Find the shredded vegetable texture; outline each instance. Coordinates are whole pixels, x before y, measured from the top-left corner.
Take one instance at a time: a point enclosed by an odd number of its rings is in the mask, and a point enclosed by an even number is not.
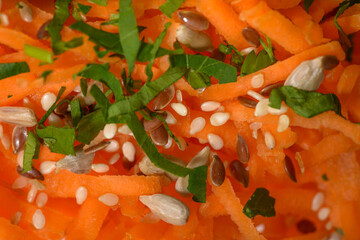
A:
[[[0,1],[0,162],[2,169],[0,176],[0,239],[86,239],[90,240],[133,239],[245,239],[250,240],[273,239],[358,239],[360,235],[358,224],[360,220],[360,124],[360,5],[358,0],[333,1],[219,0],[57,0],[51,1],[25,0],[23,1]],[[300,73],[292,74],[301,63],[327,55],[335,56],[340,62],[334,67],[334,58],[327,57]],[[212,49],[207,40],[193,39],[192,30],[200,31],[212,41]],[[162,195],[156,196],[164,202],[160,205],[147,195],[165,194],[180,201],[172,201]],[[296,80],[308,82],[301,88],[290,84]],[[202,53],[188,48],[190,42],[199,49],[210,49]],[[306,90],[309,85],[318,85],[320,80],[320,87],[313,91]],[[182,216],[173,216],[175,209],[181,209]],[[255,106],[245,101],[255,97]],[[185,31],[176,31],[182,23]],[[215,153],[220,160],[212,163]],[[239,134],[245,141],[237,142]],[[158,222],[152,216],[161,217]],[[189,42],[178,42],[187,38]]]

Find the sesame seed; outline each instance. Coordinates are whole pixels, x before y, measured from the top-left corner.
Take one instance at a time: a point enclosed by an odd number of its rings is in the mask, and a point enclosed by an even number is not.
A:
[[[320,209],[318,213],[318,219],[322,221],[323,221],[328,218],[329,215],[331,210],[329,209],[331,208],[325,207],[324,207]]]
[[[230,116],[230,114],[225,112],[219,112],[212,114],[210,118],[210,121],[211,125],[215,126],[219,126],[223,125],[229,120]]]
[[[103,195],[98,198],[98,200],[108,206],[114,206],[118,203],[119,199],[118,196],[112,193],[107,193]]]
[[[173,139],[170,137],[169,136],[167,144],[165,145],[164,146],[165,149],[169,149],[172,145],[173,143]]]
[[[264,116],[268,114],[268,108],[269,100],[265,98],[261,100],[257,103],[257,104],[255,108],[254,116],[257,117],[259,117]]]
[[[46,193],[42,192],[40,193],[39,193],[36,199],[36,203],[39,208],[43,207],[47,202],[48,201],[48,197]]]
[[[181,145],[177,147],[179,147],[179,150],[184,151],[187,147],[188,145],[186,141],[183,137],[179,136],[177,138],[180,144]]]
[[[73,89],[74,92],[79,93],[81,92],[81,87],[82,86],[78,85]]]
[[[273,108],[269,106],[268,107],[267,111],[272,115],[280,115],[284,113],[286,113],[288,108],[283,104],[282,103],[280,109]]]
[[[260,224],[256,226],[256,228],[259,233],[263,233],[265,229],[265,225],[264,224]]]
[[[115,153],[109,160],[109,164],[112,165],[119,161],[120,157],[120,154],[119,153]]]
[[[266,97],[264,97],[260,94],[252,90],[248,90],[247,92],[247,96],[248,95],[259,101],[265,98]]]
[[[181,103],[183,100],[182,94],[181,90],[176,90],[176,97],[178,102]]]
[[[126,135],[131,135],[133,134],[129,127],[127,126],[129,125],[124,124],[122,125],[118,128],[118,133]]]
[[[201,104],[201,110],[207,112],[214,111],[220,107],[222,105],[218,102],[212,101],[208,101]]]
[[[254,47],[250,47],[243,49],[240,51],[241,55],[245,56],[249,54],[251,52],[256,50],[256,48]]]
[[[304,174],[305,170],[304,162],[303,162],[301,154],[298,152],[296,152],[295,155],[295,159],[297,160],[300,170],[301,174]]]
[[[4,133],[3,132],[3,127],[0,123],[0,138],[2,138]]]
[[[10,140],[9,136],[8,136],[5,134],[3,134],[3,137],[1,139],[2,145],[4,146],[5,150],[9,150],[11,144],[11,140]]]
[[[260,74],[258,74],[252,77],[251,80],[251,84],[253,88],[259,88],[263,86],[264,82],[264,76],[261,72]]]
[[[207,139],[199,138],[198,139],[198,140],[200,144],[204,144],[208,143],[208,140]]]
[[[37,194],[38,189],[37,188],[35,185],[32,185],[28,193],[27,197],[27,201],[30,203],[32,203],[34,201]]]
[[[109,141],[110,143],[104,150],[107,152],[114,152],[118,151],[120,147],[118,142],[115,140],[111,140]]]
[[[328,239],[329,240],[341,240],[341,236],[336,232],[333,232]]]
[[[16,225],[18,225],[20,221],[22,216],[22,212],[18,211],[13,215],[12,216],[10,220],[11,224]]]
[[[136,151],[134,146],[130,141],[129,143],[128,141],[123,144],[122,149],[124,156],[129,162],[134,162],[135,158],[135,155]]]
[[[17,161],[18,167],[19,165],[22,169],[23,167],[23,162],[24,154],[24,150],[22,150],[18,152],[17,157]]]
[[[216,150],[220,150],[224,145],[224,143],[221,137],[217,135],[211,133],[207,135],[208,140],[211,147]]]
[[[190,125],[190,135],[194,135],[194,134],[199,132],[203,130],[205,126],[206,122],[206,120],[202,117],[198,117],[194,119],[193,119]]]
[[[45,217],[40,209],[37,209],[34,214],[32,218],[33,226],[37,229],[42,229],[45,225],[45,221],[46,223]]]
[[[265,143],[268,148],[268,149],[272,150],[275,146],[275,140],[273,136],[270,132],[266,131],[264,134],[265,139]]]
[[[316,211],[320,209],[320,208],[323,204],[324,202],[324,198],[325,198],[323,193],[322,192],[318,192],[314,197],[312,201],[312,205],[311,207],[312,211]]]
[[[279,118],[278,122],[277,131],[278,132],[282,132],[289,128],[290,121],[289,117],[286,115],[281,115]]]
[[[61,118],[57,115],[53,113],[51,113],[48,118],[48,121],[50,125],[57,127],[61,127],[63,124],[63,122]]]
[[[165,119],[166,123],[172,125],[172,124],[176,124],[177,122],[176,118],[173,116],[173,114],[167,111],[165,111],[166,113],[166,117]]]
[[[82,186],[77,189],[75,194],[76,202],[78,205],[82,205],[82,204],[87,198],[88,193],[86,188]]]
[[[333,227],[333,225],[331,221],[328,221],[325,226],[326,230],[331,230]]]
[[[249,125],[250,129],[255,130],[257,130],[261,128],[262,126],[262,122],[254,122]]]
[[[101,163],[97,164],[92,164],[91,166],[92,170],[98,173],[104,173],[108,171],[109,171],[109,166],[106,164]]]
[[[115,136],[117,129],[117,125],[115,124],[106,124],[103,131],[104,137],[107,139],[111,139]]]
[[[7,15],[3,13],[1,13],[0,16],[0,21],[2,26],[8,26],[9,24],[9,20]]]
[[[28,183],[26,178],[21,176],[17,178],[12,185],[12,188],[15,189],[20,189],[25,187]]]
[[[52,161],[45,161],[40,164],[40,172],[43,174],[48,174],[52,172],[52,171],[56,169],[56,162]]]
[[[32,22],[33,18],[33,12],[30,6],[29,6],[25,3],[22,1],[21,1],[17,4],[19,4],[19,12],[21,17],[24,21],[29,23]]]
[[[48,111],[52,105],[56,102],[56,95],[50,92],[48,92],[44,94],[41,99],[41,104],[44,111]]]
[[[184,104],[180,103],[172,103],[171,106],[175,112],[181,116],[186,116],[188,112],[188,110]]]

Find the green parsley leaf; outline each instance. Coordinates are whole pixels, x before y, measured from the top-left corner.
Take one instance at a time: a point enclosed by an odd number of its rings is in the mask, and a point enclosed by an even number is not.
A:
[[[323,173],[322,178],[324,181],[329,181],[328,176],[325,174],[324,175]]]
[[[26,140],[25,144],[23,162],[23,172],[26,172],[31,170],[32,168],[32,160],[34,159],[38,159],[40,147],[40,143],[39,141],[34,133],[35,132],[30,131]]]
[[[197,202],[204,203],[206,202],[206,198],[207,182],[206,184],[207,176],[207,172],[208,166],[201,166],[194,169],[193,170],[189,175],[189,184],[187,189],[193,194],[193,198],[192,199]]]
[[[53,53],[44,49],[29,45],[30,44],[25,44],[24,47],[24,53],[29,56],[39,60],[46,63],[53,63]]]
[[[305,0],[303,1],[304,7],[307,13],[309,13],[309,9],[312,4],[314,0]]]
[[[62,53],[69,49],[77,47],[83,44],[83,39],[81,38],[75,38],[67,42],[62,42],[62,37],[60,32],[62,28],[70,14],[69,13],[69,6],[71,2],[71,0],[57,0],[55,3],[55,13],[53,18],[50,23],[47,27],[46,29],[48,32],[50,36],[51,40],[51,44],[54,54],[57,55]]]
[[[43,82],[45,83],[47,78],[53,71],[54,70],[45,70],[40,76],[42,79],[43,77]]]
[[[170,56],[170,62],[173,67],[177,66],[180,67],[187,67],[188,69],[192,69],[200,73],[206,74],[214,77],[219,80],[220,85],[221,84],[233,82],[236,82],[237,78],[237,72],[236,68],[230,65],[212,58],[206,56],[200,55],[192,55],[185,54],[181,55],[175,56]]]
[[[193,69],[190,69],[186,72],[185,77],[186,79],[193,89],[197,89],[204,88],[211,85],[210,76],[204,73],[197,72],[197,71]]]
[[[89,0],[89,2],[95,3],[95,4],[103,6],[107,6],[107,0]]]
[[[171,68],[158,78],[154,81],[144,84],[142,88],[139,91],[129,98],[124,99],[114,103],[110,106],[108,110],[108,114],[109,118],[117,117],[123,114],[128,114],[126,113],[134,112],[143,108],[154,98],[160,93],[178,80],[185,74],[185,68],[175,67],[176,68]]]
[[[78,4],[79,11],[85,14],[85,15],[90,11],[92,7],[87,5],[85,5],[78,3],[77,6]]]
[[[344,233],[342,229],[340,228],[336,228],[335,226],[335,230],[339,235],[344,236]]]
[[[99,88],[95,83],[94,85],[92,85],[90,92],[90,94],[95,100],[97,104],[98,105],[107,109],[109,107],[110,103],[110,102],[106,97],[105,95]]]
[[[167,22],[169,23],[166,23],[164,29],[159,35],[155,41],[152,48],[150,52],[150,60],[146,67],[145,72],[146,73],[148,77],[147,81],[149,82],[152,78],[153,77],[153,73],[151,69],[155,59],[158,51],[163,40],[166,35],[167,31],[171,24],[171,22]]]
[[[117,101],[123,98],[123,94],[122,87],[120,82],[115,76],[115,75],[110,72],[109,71],[109,65],[93,64],[88,64],[84,69],[80,71],[77,75],[80,76],[84,78],[88,78],[99,81],[103,83],[113,91],[116,101]]]
[[[0,80],[6,78],[23,73],[29,72],[30,70],[28,64],[25,62],[15,62],[13,63],[0,63]]]
[[[78,132],[76,138],[79,142],[86,144],[89,144],[98,134],[104,127],[106,123],[106,119],[102,109],[99,109],[95,111],[82,117],[78,124],[76,128]]]
[[[55,109],[58,106],[62,104],[62,102],[61,102],[57,104],[57,103],[60,99],[62,95],[66,89],[66,87],[62,86],[59,91],[55,102],[48,110],[43,116],[40,120],[37,126],[37,127],[43,124],[49,116]]]
[[[277,60],[275,58],[271,42],[270,38],[267,36],[266,35],[267,45],[264,43],[262,39],[260,39],[260,42],[270,59],[271,61],[271,65],[277,62]]]
[[[334,111],[341,116],[341,106],[339,101],[335,94],[323,94],[318,92],[308,91],[297,89],[291,86],[284,86],[273,89],[269,98],[270,102],[269,106],[275,108],[279,109],[281,106],[281,102],[285,101],[286,105],[293,109],[295,113],[303,117],[310,118],[319,114],[326,111]]]
[[[149,158],[154,165],[166,171],[178,176],[184,177],[190,173],[193,169],[186,168],[171,162],[158,152],[156,147],[150,138],[145,131],[143,126],[134,112],[127,114],[122,116],[122,120],[126,123],[133,133],[136,140],[145,153]]]
[[[93,48],[98,57],[98,58],[102,58],[106,56],[110,51],[108,50],[100,50],[100,46],[94,46]]]
[[[71,114],[73,126],[76,128],[82,116],[82,111],[79,99],[77,97],[75,100],[71,101],[70,105],[71,107]]]
[[[88,83],[86,78],[81,78],[80,83],[81,93],[82,91],[83,96],[86,96],[87,95],[88,87]]]
[[[159,8],[164,14],[170,18],[172,18],[172,13],[176,11],[185,1],[186,0],[167,0],[166,3],[162,4]]]
[[[59,153],[67,155],[75,155],[74,145],[75,137],[75,129],[65,127],[61,128],[53,126],[48,126],[42,129],[38,128],[36,130],[37,135],[44,140],[45,144],[49,147],[52,152]]]
[[[225,54],[228,55],[232,54],[233,51],[232,50],[230,47],[222,43],[221,42],[218,48],[218,49],[220,52]]]
[[[347,0],[340,3],[339,8],[335,16],[334,20],[334,24],[338,30],[339,36],[339,40],[345,47],[346,48],[351,48],[352,45],[350,40],[342,28],[339,24],[337,20],[339,16],[343,14],[345,11],[346,10],[352,6],[357,3],[360,3],[360,0]]]
[[[119,0],[119,36],[122,46],[127,46],[122,50],[124,50],[124,54],[126,58],[130,76],[134,68],[136,59],[141,45],[134,11],[132,4],[132,0]]]
[[[10,98],[14,95],[8,95],[7,98]]]
[[[252,218],[258,215],[260,215],[266,217],[272,217],[276,215],[274,207],[275,203],[275,199],[270,196],[269,197],[269,192],[267,189],[263,188],[257,188],[245,205],[243,209],[243,212],[247,217]]]

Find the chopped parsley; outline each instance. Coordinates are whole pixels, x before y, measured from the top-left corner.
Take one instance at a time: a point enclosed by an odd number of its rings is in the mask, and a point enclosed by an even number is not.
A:
[[[303,1],[304,7],[307,13],[309,13],[309,9],[312,4],[314,0],[305,0]]]
[[[36,134],[32,131],[31,130],[28,134],[25,144],[23,162],[23,172],[26,172],[32,170],[32,160],[34,159],[38,159],[39,155],[40,145],[39,139],[38,141]]]
[[[166,3],[165,3],[159,7],[160,11],[161,11],[167,16],[170,18],[172,18],[172,14],[186,1],[184,0],[167,0]]]
[[[322,178],[324,181],[329,181],[329,179],[327,175],[328,174],[324,174],[323,173]]]
[[[31,70],[26,62],[15,62],[13,63],[0,63],[0,80],[23,73],[29,72]]]
[[[267,189],[263,188],[257,188],[252,195],[245,205],[243,209],[243,213],[248,217],[250,218],[254,218],[255,216],[260,215],[266,217],[272,217],[276,215],[274,207],[275,203],[275,199],[269,195],[269,191]]]

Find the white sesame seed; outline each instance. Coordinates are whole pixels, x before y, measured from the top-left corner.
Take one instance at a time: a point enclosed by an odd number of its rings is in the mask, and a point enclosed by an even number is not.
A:
[[[33,18],[33,13],[31,7],[27,5],[27,4],[22,1],[21,1],[17,4],[19,4],[19,12],[21,17],[24,21],[29,23],[32,22]]]
[[[18,152],[17,157],[17,163],[22,169],[23,167],[23,162],[24,154],[24,150],[22,150]]]
[[[108,171],[109,171],[109,166],[106,164],[101,163],[97,164],[92,164],[91,166],[92,170],[98,173],[104,173]]]
[[[34,201],[37,194],[38,189],[37,188],[35,185],[32,185],[28,193],[27,197],[27,201],[30,203],[32,203]]]
[[[37,209],[34,214],[32,218],[33,224],[33,226],[37,229],[42,229],[45,225],[45,217],[40,209]]]
[[[200,93],[204,92],[206,88],[201,88],[197,89],[197,92]]]
[[[264,83],[264,76],[261,72],[260,74],[258,74],[252,77],[251,82],[252,87],[255,88],[260,88]]]
[[[265,143],[268,148],[268,149],[272,150],[275,146],[275,140],[273,136],[270,132],[266,131],[264,134],[265,139]]]
[[[252,133],[253,138],[257,139],[258,135],[258,130],[253,130]]]
[[[109,164],[112,165],[119,161],[120,157],[120,154],[119,153],[115,153],[109,160]]]
[[[57,115],[53,113],[51,113],[48,118],[49,124],[56,127],[61,127],[63,124],[62,119]]]
[[[333,232],[328,239],[329,240],[341,240],[341,236],[336,232]]]
[[[87,198],[88,193],[86,188],[82,186],[77,189],[75,194],[76,202],[79,205],[81,205]]]
[[[3,127],[0,123],[0,138],[2,138],[4,133],[3,132]]]
[[[167,111],[165,111],[166,113],[166,120],[165,118],[166,123],[171,125],[172,124],[176,124],[177,122],[176,118],[173,116],[173,114]]]
[[[20,189],[25,187],[28,183],[26,178],[21,176],[17,178],[12,185],[12,188],[15,189]]]
[[[122,125],[118,128],[118,133],[126,135],[132,135],[132,132],[128,126],[129,125],[124,124]]]
[[[1,13],[0,16],[0,21],[2,26],[8,26],[9,24],[9,20],[7,15],[3,13]]]
[[[325,207],[324,207],[320,209],[318,213],[318,219],[322,221],[323,221],[328,218],[329,215],[331,210],[329,209],[331,208]]]
[[[5,150],[9,150],[11,143],[9,136],[8,136],[5,134],[3,134],[3,137],[1,139],[2,145],[4,146]]]
[[[208,140],[211,147],[216,150],[220,150],[224,145],[224,143],[221,137],[217,135],[211,133],[207,135]]]
[[[198,117],[194,119],[193,119],[190,125],[190,135],[194,135],[194,134],[199,132],[203,130],[205,126],[206,122],[206,120],[202,117]]]
[[[217,112],[213,114],[212,114],[210,118],[210,121],[211,125],[215,126],[219,126],[223,125],[229,120],[230,116],[230,114],[225,112]]]
[[[98,200],[108,206],[114,206],[118,203],[119,199],[118,196],[112,193],[107,193],[103,195],[98,198]]]
[[[168,149],[172,146],[173,142],[173,139],[170,137],[168,137],[168,142],[167,142],[165,146],[164,144],[164,148],[166,149]]]
[[[41,191],[46,189],[46,186],[38,180],[36,179],[29,179],[29,181],[28,179],[29,183],[33,185],[36,189]]]
[[[186,116],[188,112],[188,110],[184,104],[180,103],[172,103],[171,106],[175,112],[181,116]]]
[[[115,136],[117,129],[117,128],[116,124],[106,124],[103,131],[104,137],[107,139],[111,139]]]
[[[269,106],[268,107],[267,111],[272,115],[280,115],[284,113],[286,113],[288,108],[283,104],[282,103],[280,109],[273,108]]]
[[[200,144],[204,144],[208,143],[208,140],[207,139],[199,138],[198,139],[198,140]]]
[[[182,94],[181,90],[177,89],[179,90],[176,90],[176,97],[178,102],[181,103],[183,100]]]
[[[247,96],[248,95],[259,101],[265,98],[265,97],[258,93],[252,90],[248,90],[247,92]]]
[[[130,162],[134,162],[135,158],[135,156],[136,150],[134,146],[131,142],[128,141],[124,143],[122,147],[122,151],[125,158]]]
[[[82,86],[78,85],[73,89],[74,92],[79,93],[81,92],[81,87]]]
[[[49,174],[50,173],[54,170],[56,169],[56,162],[52,161],[45,161],[40,164],[40,172],[45,175],[45,174]]]
[[[43,207],[47,202],[48,201],[48,197],[46,193],[42,192],[40,193],[39,193],[36,199],[36,203],[39,208]]]
[[[48,92],[44,94],[41,99],[41,104],[44,111],[45,109],[45,111],[49,110],[52,105],[56,102],[56,95],[54,93]]]
[[[20,221],[22,216],[22,212],[18,211],[11,217],[10,222],[12,223],[10,224],[17,225],[18,225]]]
[[[286,115],[281,115],[279,118],[277,129],[278,132],[282,132],[286,130],[289,127],[290,121],[289,117]]]
[[[330,221],[328,221],[325,226],[326,230],[331,230],[333,226],[332,222]]]
[[[212,101],[208,101],[201,104],[201,110],[207,112],[214,111],[220,107],[222,105],[218,102]]]
[[[249,125],[250,129],[255,130],[257,130],[261,128],[262,126],[262,122],[254,122]]]
[[[111,140],[109,141],[110,143],[104,150],[107,152],[114,152],[118,151],[120,147],[118,142],[115,140]]]
[[[259,233],[263,233],[265,229],[265,225],[264,224],[260,224],[256,226],[256,228]]]
[[[255,108],[254,116],[257,117],[259,117],[264,116],[268,114],[268,108],[269,100],[267,98],[263,98],[265,99],[260,100],[257,104]]]
[[[304,174],[305,170],[304,162],[303,162],[301,154],[299,152],[295,152],[295,159],[296,159],[300,169],[301,174]]]
[[[318,192],[314,197],[312,201],[312,205],[311,207],[312,211],[316,211],[319,210],[322,205],[323,205],[324,201],[325,198],[323,193],[322,192]]]
[[[245,56],[249,54],[251,51],[255,51],[256,48],[254,47],[250,47],[243,49],[240,51],[241,55]]]

